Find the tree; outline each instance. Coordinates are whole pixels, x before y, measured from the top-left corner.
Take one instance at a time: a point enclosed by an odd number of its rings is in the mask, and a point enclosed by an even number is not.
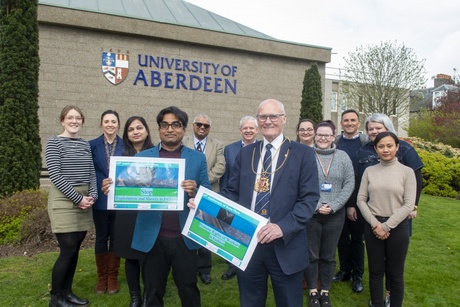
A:
[[[302,96],[300,114],[300,119],[310,119],[317,123],[323,120],[322,107],[321,103],[322,101],[322,96],[321,77],[319,73],[318,68],[316,63],[312,63],[311,67],[305,71],[305,74],[303,84]]]
[[[38,78],[39,66],[38,41],[37,0],[1,0],[0,5],[0,196],[22,190],[38,188],[39,184],[41,165],[41,143],[39,135],[38,102]]]
[[[377,113],[383,113],[389,115],[396,115],[406,113],[409,107],[409,94],[411,90],[422,88],[426,82],[425,75],[424,60],[418,60],[413,50],[404,46],[404,44],[398,45],[397,42],[386,41],[374,46],[369,45],[365,47],[361,46],[354,51],[348,53],[348,58],[344,58],[345,64],[345,81],[348,85],[347,97],[350,102],[351,106],[366,114]]]
[[[418,115],[411,119],[408,131],[409,135],[419,137],[427,141],[438,142],[449,145],[453,147],[460,148],[460,140],[459,136],[460,126],[460,84],[456,84],[454,90],[449,91],[443,96],[436,101],[436,107],[431,110],[422,110]]]

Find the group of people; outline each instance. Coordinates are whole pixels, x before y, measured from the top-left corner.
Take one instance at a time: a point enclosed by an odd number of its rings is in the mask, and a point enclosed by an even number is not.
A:
[[[316,124],[308,119],[300,119],[297,129],[297,141],[314,148],[317,156],[321,198],[314,215],[307,223],[307,232],[309,239],[309,258],[310,264],[305,273],[306,286],[309,290],[309,306],[331,306],[329,292],[332,282],[347,281],[352,279],[352,290],[358,294],[364,291],[363,279],[364,269],[364,240],[368,254],[369,282],[371,297],[369,306],[401,306],[403,301],[404,285],[404,265],[411,233],[411,222],[417,215],[417,206],[422,187],[422,177],[421,170],[423,164],[415,150],[410,144],[398,138],[391,120],[385,114],[374,114],[367,118],[365,125],[366,135],[359,132],[360,123],[359,112],[349,109],[342,113],[340,122],[343,133],[336,135],[334,124],[329,121]],[[340,269],[334,276],[336,246],[339,253]],[[339,207],[333,208],[324,198],[331,198]],[[326,159],[324,154],[332,152],[332,157]],[[384,277],[386,292],[383,296],[383,283]],[[342,155],[343,161],[336,160]],[[340,197],[333,194],[340,192]]]
[[[211,282],[211,253],[181,234],[190,210],[195,210],[194,198],[200,186],[212,189],[227,198],[267,218],[270,222],[257,233],[258,244],[245,272],[228,263],[228,270],[221,276],[224,280],[237,276],[241,306],[265,306],[270,277],[277,306],[303,306],[303,279],[309,291],[309,306],[332,306],[329,293],[333,281],[353,279],[353,291],[363,292],[364,255],[363,236],[367,241],[372,306],[383,306],[383,278],[386,274],[386,286],[392,307],[402,305],[404,287],[403,276],[404,261],[408,246],[410,225],[406,216],[413,218],[421,188],[421,162],[413,148],[396,137],[391,121],[381,113],[365,121],[369,140],[359,133],[359,114],[350,109],[343,113],[341,123],[344,133],[336,138],[336,128],[331,120],[316,124],[310,120],[300,120],[297,129],[297,143],[283,135],[287,117],[283,103],[272,98],[259,103],[256,117],[244,116],[240,122],[241,140],[226,146],[209,136],[212,120],[205,114],[198,114],[193,121],[193,137],[185,137],[189,119],[187,113],[173,106],[162,109],[156,118],[160,143],[154,146],[147,122],[140,116],[132,116],[125,123],[122,138],[118,136],[121,121],[117,112],[108,109],[101,116],[102,135],[88,142],[78,136],[85,120],[82,111],[76,106],[66,106],[59,117],[64,132],[49,139],[45,155],[51,181],[48,208],[52,230],[59,244],[60,252],[53,268],[50,307],[86,306],[90,301],[73,294],[72,284],[81,244],[94,222],[96,232],[95,251],[97,274],[96,293],[117,293],[120,258],[125,258],[125,273],[130,295],[130,307],[145,306],[162,306],[170,269],[183,306],[202,306],[197,276],[206,284]],[[107,195],[114,184],[108,175],[111,156],[135,156],[185,159],[185,180],[180,183],[184,191],[184,211],[125,211],[107,210]],[[335,275],[335,252],[338,246],[341,270]],[[259,130],[263,138],[258,142],[257,137]]]

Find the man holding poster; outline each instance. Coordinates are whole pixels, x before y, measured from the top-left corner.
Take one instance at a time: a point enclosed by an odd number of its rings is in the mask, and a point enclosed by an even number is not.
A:
[[[317,169],[314,151],[309,147],[285,138],[283,134],[283,128],[286,122],[284,106],[280,101],[269,99],[260,103],[257,115],[259,129],[263,136],[263,141],[243,147],[235,160],[235,164],[227,186],[220,194],[269,219],[269,223],[260,229],[257,235],[259,242],[245,271],[238,270],[237,275],[240,294],[240,303],[242,307],[252,307],[265,306],[267,291],[267,280],[270,275],[277,306],[301,307],[303,303],[302,273],[308,265],[308,245],[306,231],[306,222],[312,217],[319,199],[319,186]]]
[[[185,134],[189,116],[183,111],[173,106],[161,110],[157,116],[157,121],[161,143],[153,148],[141,152],[135,157],[145,157],[185,159],[185,180],[181,183],[184,190],[184,211],[139,211],[133,237],[132,248],[145,253],[141,261],[141,267],[144,280],[144,306],[163,306],[163,296],[165,295],[168,276],[172,266],[173,277],[183,306],[201,306],[200,293],[197,285],[196,266],[198,244],[187,238],[183,237],[181,233],[190,210],[185,205],[190,197],[195,197],[198,186],[211,187],[207,172],[206,160],[204,155],[182,144],[182,140]]]

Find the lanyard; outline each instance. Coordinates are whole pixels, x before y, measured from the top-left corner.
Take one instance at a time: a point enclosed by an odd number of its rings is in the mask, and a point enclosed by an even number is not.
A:
[[[328,176],[331,165],[335,155],[335,150],[334,153],[332,155],[331,159],[329,161],[328,165],[326,169],[325,168],[317,152],[315,151],[316,156],[317,160],[319,163],[321,167],[323,173],[325,177],[325,182],[329,181],[328,180]]]

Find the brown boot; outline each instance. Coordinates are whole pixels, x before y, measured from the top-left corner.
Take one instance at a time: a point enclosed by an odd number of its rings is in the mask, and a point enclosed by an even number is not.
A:
[[[109,253],[105,253],[103,254],[96,254],[96,262],[98,279],[95,291],[96,291],[97,294],[102,294],[106,292],[107,291],[108,279],[108,257]]]
[[[110,253],[108,255],[108,270],[107,291],[109,294],[113,294],[119,292],[118,277],[120,262],[120,258],[115,255],[116,254]]]

